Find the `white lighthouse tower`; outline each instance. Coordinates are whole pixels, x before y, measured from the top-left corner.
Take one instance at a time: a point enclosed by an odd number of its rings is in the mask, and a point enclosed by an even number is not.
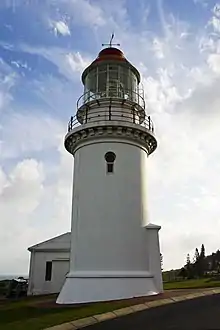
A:
[[[78,99],[76,116],[71,118],[65,138],[65,147],[74,157],[74,168],[72,213],[70,269],[56,303],[65,304],[112,300],[157,294],[163,291],[160,260],[160,254],[158,232],[161,227],[148,223],[147,184],[147,167],[148,157],[156,148],[157,144],[151,119],[146,115],[143,90],[140,89],[140,75],[136,68],[125,58],[121,50],[113,47],[110,42],[110,47],[103,49],[95,60],[82,74],[82,80],[84,87],[84,94]]]

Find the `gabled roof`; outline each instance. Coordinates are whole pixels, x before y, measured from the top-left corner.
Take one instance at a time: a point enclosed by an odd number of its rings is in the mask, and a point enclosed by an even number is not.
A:
[[[71,235],[71,233],[69,232],[63,234],[50,239],[32,246],[27,249],[30,251],[70,251]]]

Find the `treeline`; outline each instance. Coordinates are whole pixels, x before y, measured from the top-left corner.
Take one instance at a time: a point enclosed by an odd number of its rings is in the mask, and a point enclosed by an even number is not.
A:
[[[184,266],[179,271],[177,276],[186,279],[202,278],[208,275],[220,274],[220,251],[218,250],[214,253],[208,256],[205,255],[205,248],[203,243],[201,246],[200,253],[197,247],[195,250],[195,253],[192,261],[189,254],[187,254],[186,262]]]

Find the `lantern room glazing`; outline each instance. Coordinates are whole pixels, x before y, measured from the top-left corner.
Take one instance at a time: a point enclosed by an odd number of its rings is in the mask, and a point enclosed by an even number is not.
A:
[[[84,85],[84,93],[80,104],[84,104],[93,100],[104,98],[111,98],[126,99],[138,104],[144,108],[143,90],[140,86],[140,74],[124,57],[123,53],[119,49],[113,48],[108,48],[101,51],[98,58],[85,70],[82,76],[82,80]]]

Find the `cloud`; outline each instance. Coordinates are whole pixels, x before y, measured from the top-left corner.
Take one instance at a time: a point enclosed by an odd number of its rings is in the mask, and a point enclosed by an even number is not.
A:
[[[31,152],[37,152],[51,148],[57,147],[58,142],[65,131],[65,124],[60,121],[48,116],[41,114],[38,110],[38,115],[33,115],[30,113],[11,113],[4,122],[4,124],[1,130],[1,148],[0,159],[3,159],[20,157]]]
[[[12,203],[16,208],[18,213],[22,213],[27,214],[31,213],[35,210],[39,203],[42,190],[43,186],[42,187],[43,178],[44,178],[42,165],[33,159],[27,159],[19,162],[9,175],[7,184],[6,182],[1,190],[1,203],[5,205]]]
[[[0,112],[8,106],[10,102],[13,98],[11,91],[11,90],[15,84],[18,77],[14,71],[0,58]]]
[[[66,55],[67,62],[68,62],[73,72],[77,72],[82,73],[82,71],[91,63],[88,60],[84,59],[80,53],[78,52],[76,53],[70,53]]]
[[[49,9],[53,14],[56,19],[51,21],[53,27],[58,32],[62,34],[64,33],[69,35],[70,30],[66,22],[66,18],[73,23],[78,26],[85,26],[89,27],[93,29],[104,26],[106,23],[105,19],[106,13],[102,9],[100,5],[95,2],[91,2],[87,0],[79,0],[81,1],[73,0],[54,0],[52,4],[50,0],[45,0],[45,7]],[[59,17],[59,20],[56,18]],[[62,19],[65,18],[65,20]]]
[[[219,80],[213,79],[209,85],[198,84],[189,97],[176,104],[176,112],[168,114],[163,112],[152,115],[156,125],[156,132],[159,142],[158,148],[150,161],[149,176],[149,204],[151,221],[162,224],[161,238],[162,246],[165,255],[164,262],[166,267],[171,267],[170,260],[178,267],[182,266],[182,261],[187,253],[204,243],[209,253],[219,248],[216,230],[220,225],[220,212],[218,201],[220,182],[218,174],[219,170],[220,154],[218,146],[219,134],[218,124],[220,117],[219,111],[220,101],[218,90]],[[176,246],[176,252],[172,250],[170,242]]]
[[[213,16],[210,21],[209,24],[213,27],[214,31],[219,33],[220,31],[220,19],[217,17]]]
[[[163,49],[164,45],[165,44],[161,43],[161,41],[156,38],[153,41],[153,45],[152,50],[153,50],[155,54],[158,59],[162,59],[164,58],[164,54]]]
[[[82,1],[75,0],[67,1],[69,0],[64,0],[69,10],[69,15],[71,15],[73,20],[78,24],[80,25],[84,24],[88,25],[93,28],[98,26],[99,27],[100,27],[106,24],[105,19],[105,14],[102,10],[100,6],[97,5],[86,0],[80,0]]]
[[[195,4],[198,4],[204,7],[205,9],[208,5],[208,0],[193,0]]]
[[[220,4],[218,3],[216,3],[213,9],[213,12],[216,17],[220,17]]]
[[[61,21],[50,21],[49,24],[51,28],[52,28],[55,35],[57,36],[59,34],[63,36],[70,36],[71,34],[70,30],[68,26],[65,22]]]
[[[16,269],[13,270],[13,263],[10,263],[8,259],[8,255],[14,255],[14,263],[18,262],[17,267],[19,273],[19,261],[15,259],[18,257],[20,252],[23,257],[25,255],[23,250],[28,239],[23,236],[23,234],[28,232],[29,228],[28,223],[29,216],[31,216],[39,204],[42,196],[43,190],[44,171],[42,165],[33,159],[25,159],[16,164],[16,165],[8,175],[1,170],[4,180],[0,180],[1,185],[0,188],[0,210],[1,214],[0,231],[0,240],[4,247],[0,252],[1,266],[1,272],[4,273],[4,269],[15,273]],[[7,256],[5,253],[7,248]],[[11,253],[13,249],[15,253]],[[9,265],[8,270],[7,265]]]
[[[0,229],[0,240],[4,247],[0,252],[1,266],[1,272],[6,274],[15,273],[27,274],[29,253],[27,251],[27,247],[32,245],[36,242],[44,240],[69,230],[70,224],[71,195],[72,183],[72,157],[67,153],[63,147],[63,135],[56,144],[56,150],[52,151],[47,147],[44,148],[45,155],[39,160],[32,158],[24,158],[20,161],[13,162],[14,166],[10,166],[7,172],[0,167],[0,210],[1,214]],[[13,256],[13,264],[10,260],[9,255]],[[7,254],[3,253],[7,249]],[[55,163],[52,162],[55,158]]]
[[[74,80],[79,79],[80,74],[91,62],[91,58],[87,55],[82,54],[79,52],[72,52],[66,49],[56,47],[44,48],[39,47],[37,48],[23,44],[19,48],[23,51],[30,54],[36,54],[40,55],[56,65],[60,73],[69,80]]]

